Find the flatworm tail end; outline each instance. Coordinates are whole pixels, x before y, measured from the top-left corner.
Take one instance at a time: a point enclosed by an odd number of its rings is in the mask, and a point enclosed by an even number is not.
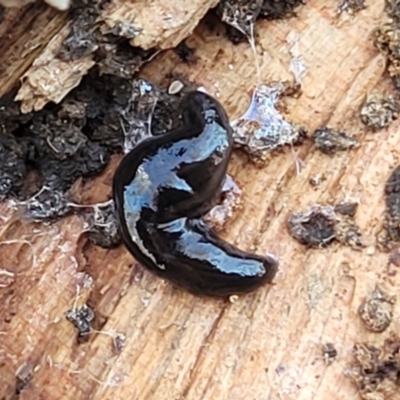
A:
[[[153,265],[152,271],[158,270],[158,275],[165,276],[175,284],[197,295],[212,296],[223,296],[250,292],[272,281],[278,269],[278,262],[271,256],[261,256],[245,252],[222,240],[212,232],[210,228],[200,220],[183,218],[167,224],[151,224],[141,221],[138,231],[149,252],[153,255],[157,265]]]

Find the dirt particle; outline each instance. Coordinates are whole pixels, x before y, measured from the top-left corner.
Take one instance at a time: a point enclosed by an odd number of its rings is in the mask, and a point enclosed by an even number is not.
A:
[[[385,9],[389,17],[396,21],[400,21],[400,1],[398,0],[386,0],[385,3]]]
[[[292,237],[293,237],[301,243],[309,247],[324,247],[334,241],[335,237],[334,226],[336,219],[335,214],[332,207],[328,206],[321,206],[317,205],[302,213],[292,213],[288,222],[289,231]]]
[[[393,318],[393,310],[396,300],[396,296],[388,294],[382,287],[376,286],[373,292],[368,295],[363,301],[359,307],[358,312],[366,328],[374,332],[383,332],[390,324]]]
[[[341,4],[339,6],[339,13],[341,13],[345,11],[351,14],[355,14],[360,11],[366,9],[365,2],[364,0],[342,0]]]
[[[260,14],[260,16],[269,20],[280,19],[296,16],[295,9],[301,5],[305,4],[305,0],[273,0],[275,1],[268,0],[264,0],[263,3]]]
[[[228,36],[232,36],[233,42],[239,42],[242,35],[243,35],[249,39],[254,37],[254,24],[261,10],[263,4],[263,0],[223,0],[219,2],[217,9],[217,14],[221,16],[221,20],[241,33],[236,37],[228,30]]]
[[[400,362],[400,338],[393,333],[384,343],[381,349],[367,343],[355,343],[353,350],[353,361],[345,371],[345,375],[351,379],[357,388],[361,399],[366,400],[385,400],[394,399],[399,390]]]
[[[398,100],[391,96],[386,97],[374,95],[375,96],[371,96],[363,106],[361,110],[361,121],[369,128],[373,131],[377,131],[387,126],[396,119],[397,119],[399,114],[400,108],[400,104]]]
[[[182,61],[190,65],[191,65],[195,64],[196,60],[195,53],[195,49],[188,46],[186,42],[182,41],[175,49],[175,51]]]
[[[117,334],[113,339],[113,348],[115,352],[116,353],[120,353],[122,350],[124,346],[126,340],[126,336],[123,334]]]
[[[381,245],[386,249],[390,249],[394,247],[396,243],[400,241],[400,165],[394,169],[386,183],[385,188],[385,199],[386,207],[384,219],[383,230],[379,233],[378,240]]]
[[[119,21],[111,28],[107,27],[104,25],[101,26],[101,32],[104,34],[110,34],[114,35],[118,37],[122,37],[128,39],[133,39],[140,35],[142,31],[143,30],[139,27],[128,21]]]
[[[69,203],[65,195],[61,192],[51,189],[47,187],[43,187],[38,193],[26,201],[21,203],[23,214],[27,219],[37,221],[50,221],[65,216],[73,210],[71,203]]]
[[[324,359],[327,364],[330,364],[336,359],[337,355],[337,351],[333,344],[331,343],[325,343],[322,347],[322,352]]]
[[[82,343],[88,341],[89,337],[89,334],[91,330],[91,323],[94,319],[95,315],[94,311],[88,306],[85,303],[81,308],[77,309],[77,308],[72,309],[67,311],[66,316],[67,320],[71,322],[75,326],[78,331],[78,335],[77,337],[78,343]]]
[[[397,247],[395,250],[394,248],[390,254],[389,258],[389,262],[397,267],[400,267],[400,251]]]
[[[294,213],[288,218],[288,228],[291,236],[303,244],[309,247],[325,247],[335,240],[350,246],[355,249],[360,249],[363,245],[360,232],[352,216],[340,213],[343,209],[347,210],[357,206],[344,203],[337,210],[335,207],[327,205],[314,205],[304,212]]]
[[[375,35],[374,44],[387,58],[387,69],[394,85],[397,90],[400,90],[400,10],[400,5],[398,0],[386,0],[385,9],[390,19],[384,24],[377,29],[376,28]]]
[[[341,215],[335,225],[335,239],[341,243],[348,245],[356,250],[360,250],[364,245],[361,239],[361,235],[360,231],[353,218],[353,217],[345,215]]]
[[[10,194],[19,192],[23,185],[26,175],[25,156],[19,152],[21,146],[14,146],[10,143],[6,143],[2,134],[0,132],[0,155],[1,153],[0,162],[0,201],[6,199]]]
[[[20,366],[17,370],[15,374],[16,378],[15,393],[18,397],[20,395],[22,391],[31,380],[32,380],[34,372],[35,369],[33,364],[30,362],[26,362]]]
[[[235,44],[254,38],[255,34],[255,26],[256,20],[260,18],[272,20],[288,18],[296,16],[295,9],[301,5],[305,4],[305,0],[238,0],[225,0],[220,1],[216,9],[216,13],[227,25],[226,34],[229,39]]]
[[[112,248],[117,246],[121,243],[121,239],[119,231],[119,225],[115,214],[114,203],[112,201],[106,203],[97,205],[92,208],[93,212],[85,217],[89,220],[89,226],[88,235],[89,239],[97,245],[104,248]]]
[[[314,188],[318,188],[322,183],[322,182],[326,181],[327,178],[326,178],[325,174],[321,173],[322,174],[318,174],[309,179],[309,181],[310,185],[314,187]]]
[[[333,154],[339,151],[343,151],[355,147],[359,147],[359,142],[356,140],[348,136],[344,133],[335,131],[335,130],[326,127],[324,128],[318,129],[314,132],[312,136],[316,146],[316,148],[326,154]]]
[[[357,203],[345,202],[335,205],[335,210],[336,212],[342,214],[340,215],[353,217],[355,216],[358,205]]]

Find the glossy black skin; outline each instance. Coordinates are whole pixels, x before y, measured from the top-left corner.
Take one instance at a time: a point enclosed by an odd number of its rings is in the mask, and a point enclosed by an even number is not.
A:
[[[272,281],[277,269],[277,263],[271,256],[262,257],[242,251],[217,237],[199,218],[208,212],[216,203],[220,195],[233,145],[232,132],[227,115],[221,105],[209,95],[199,92],[191,92],[182,100],[183,127],[171,131],[163,135],[152,137],[140,143],[123,159],[114,176],[113,193],[123,241],[127,248],[140,263],[156,274],[197,295],[222,296],[247,292]]]

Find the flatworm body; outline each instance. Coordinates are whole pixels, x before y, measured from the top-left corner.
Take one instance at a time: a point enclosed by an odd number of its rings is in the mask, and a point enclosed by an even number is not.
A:
[[[277,270],[277,264],[274,258],[269,256],[263,257],[244,252],[217,237],[200,218],[215,205],[220,195],[233,145],[232,132],[227,115],[222,107],[215,99],[204,93],[195,91],[186,95],[182,102],[183,126],[162,135],[152,137],[140,143],[123,159],[114,176],[113,194],[123,242],[134,257],[145,267],[156,274],[197,295],[223,296],[251,291],[272,280]]]

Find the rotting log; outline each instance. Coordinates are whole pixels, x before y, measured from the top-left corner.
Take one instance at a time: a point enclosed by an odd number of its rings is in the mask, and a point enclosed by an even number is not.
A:
[[[306,68],[300,97],[286,102],[288,119],[305,126],[310,132],[323,125],[349,133],[361,142],[360,148],[330,156],[317,152],[309,141],[293,150],[289,147],[276,154],[262,167],[254,166],[242,152],[235,152],[229,171],[243,190],[243,209],[230,220],[222,235],[244,249],[254,249],[260,253],[270,251],[279,257],[280,269],[273,286],[266,287],[232,302],[194,297],[155,277],[137,265],[125,249],[103,250],[86,241],[84,221],[76,214],[49,226],[20,222],[18,215],[8,202],[1,204],[0,235],[1,239],[0,268],[0,398],[45,399],[359,399],[359,394],[344,372],[351,363],[354,343],[367,342],[379,348],[392,332],[399,332],[399,302],[395,304],[393,321],[384,333],[370,333],[361,322],[357,310],[363,299],[379,282],[395,292],[400,282],[397,267],[389,263],[388,254],[379,250],[375,239],[382,226],[384,208],[384,185],[394,167],[399,164],[399,120],[375,134],[364,129],[359,118],[360,107],[370,91],[390,87],[384,76],[385,60],[373,47],[370,34],[384,19],[384,1],[369,2],[367,8],[353,17],[337,14],[337,2],[330,0],[309,0],[296,17],[287,21],[258,23],[257,50],[263,82],[294,80],[289,68],[294,46]],[[247,42],[234,46],[217,29],[201,22],[186,44],[196,49],[196,64],[185,65],[172,50],[161,53],[143,69],[142,75],[153,82],[167,85],[176,76],[204,87],[221,101],[232,120],[245,111],[257,81],[253,54]],[[356,219],[367,245],[361,252],[337,243],[323,249],[307,249],[289,236],[286,225],[289,214],[317,203],[334,204],[350,199],[359,203]],[[87,302],[94,307],[100,325],[86,344],[76,344],[76,330],[65,318],[66,311]],[[100,177],[78,183],[74,188],[83,203],[95,203],[109,198],[113,172],[121,157],[115,156],[107,169]],[[8,61],[7,38],[3,36],[2,63],[8,75],[1,74],[2,88],[12,86],[43,49],[46,39],[29,55]],[[66,21],[62,13],[42,8],[57,22],[47,34],[47,43]],[[329,364],[323,356],[322,346],[332,342],[338,356]],[[316,187],[310,186],[310,179],[323,173],[327,178]],[[18,41],[31,40],[31,31],[23,32],[22,19]],[[305,164],[300,173],[296,172],[295,156]],[[41,5],[31,6],[32,12],[42,13]],[[400,398],[398,392],[389,398]]]
[[[0,94],[7,93],[21,79],[22,85],[16,98],[22,102],[22,110],[26,112],[42,109],[45,104],[51,101],[58,103],[69,91],[78,85],[81,79],[94,64],[92,53],[78,60],[61,60],[56,57],[57,51],[68,34],[69,30],[68,14],[58,12],[51,8],[40,5],[31,5],[23,9],[6,9],[3,23],[0,27],[1,36],[0,49],[4,48],[3,70],[0,77]],[[121,2],[114,0],[97,16],[96,23],[104,25],[103,30],[112,30],[117,25],[127,26],[141,33],[131,40],[132,45],[147,49],[165,49],[176,46],[191,34],[199,21],[211,7],[216,6],[217,0],[193,1],[178,5],[172,2],[155,1],[147,2]],[[22,30],[29,26],[28,33]]]

